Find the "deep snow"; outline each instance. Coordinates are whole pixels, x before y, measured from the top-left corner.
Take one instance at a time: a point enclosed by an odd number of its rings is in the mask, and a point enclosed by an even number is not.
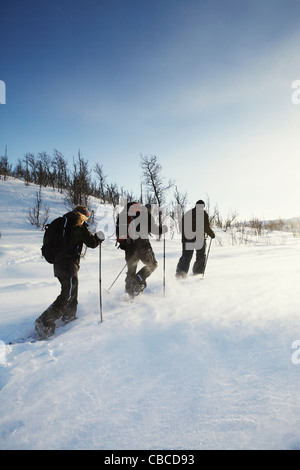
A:
[[[181,248],[179,238],[166,240],[166,296],[162,288],[162,243],[151,240],[160,265],[150,278],[145,293],[130,304],[123,301],[125,270],[109,293],[105,292],[124,265],[124,253],[116,249],[113,237],[106,239],[102,246],[103,324],[99,320],[98,250],[88,249],[79,273],[79,298],[78,321],[59,329],[52,339],[40,342],[9,345],[11,341],[32,331],[35,318],[58,296],[59,286],[52,273],[52,267],[41,258],[40,250],[43,233],[26,222],[28,208],[33,202],[37,188],[17,180],[10,179],[0,182],[0,277],[1,281],[0,348],[0,449],[300,449],[300,366],[295,341],[300,340],[299,260],[300,240],[289,234],[272,234],[267,238],[253,238],[253,243],[232,246],[227,235],[218,231],[218,238],[213,242],[204,281],[191,277],[183,281],[176,281],[174,275]],[[66,211],[62,195],[48,188],[42,191],[44,201],[51,209],[50,220]],[[113,235],[109,225],[106,235]]]

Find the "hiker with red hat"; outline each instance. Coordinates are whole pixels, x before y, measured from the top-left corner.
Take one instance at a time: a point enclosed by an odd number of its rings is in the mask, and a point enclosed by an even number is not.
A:
[[[61,290],[60,294],[57,298],[42,314],[35,322],[35,329],[40,339],[44,339],[54,334],[55,330],[55,321],[61,318],[65,324],[76,319],[77,306],[78,302],[78,271],[80,267],[80,260],[83,244],[90,248],[96,248],[104,239],[104,235],[101,231],[94,235],[89,230],[86,222],[90,216],[89,210],[84,206],[77,206],[73,211],[69,212],[63,216],[64,222],[64,234],[62,247],[56,249],[57,255],[52,262],[54,270],[54,276],[57,277],[61,285]]]

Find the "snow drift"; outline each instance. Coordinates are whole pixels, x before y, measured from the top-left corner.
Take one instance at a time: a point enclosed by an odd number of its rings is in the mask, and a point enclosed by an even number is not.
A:
[[[58,295],[59,285],[52,273],[52,267],[42,259],[40,250],[43,232],[30,225],[27,220],[28,207],[33,204],[37,187],[11,179],[0,182],[1,203],[0,212],[0,277],[1,281],[0,348],[0,449],[300,449],[300,416],[298,342],[300,335],[299,264],[300,240],[289,234],[269,234],[268,243],[260,239],[246,245],[231,245],[225,235],[218,231],[218,239],[213,242],[204,280],[191,276],[181,281],[175,281],[175,270],[181,251],[180,239],[166,240],[166,292],[164,297],[162,286],[162,243],[151,240],[160,265],[150,278],[146,292],[129,305],[123,300],[125,270],[109,293],[105,292],[124,265],[124,253],[116,249],[111,227],[106,228],[107,239],[102,246],[103,324],[99,317],[98,250],[88,249],[79,273],[79,299],[78,320],[58,329],[53,338],[46,341],[8,345],[11,341],[31,333],[35,319]],[[63,196],[46,187],[42,192],[43,200],[49,206],[51,219],[66,212]]]

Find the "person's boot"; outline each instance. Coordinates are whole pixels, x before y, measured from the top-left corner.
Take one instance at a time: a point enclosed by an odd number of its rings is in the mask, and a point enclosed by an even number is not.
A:
[[[138,295],[144,291],[144,290],[147,286],[146,281],[138,274],[133,278],[132,282],[134,291],[135,291],[135,295]]]
[[[176,279],[183,279],[187,277],[187,273],[184,271],[176,271]]]
[[[35,321],[35,330],[39,339],[41,340],[46,339],[53,335],[55,331],[55,324],[53,323],[50,324],[50,323],[46,325],[40,317]]]
[[[133,298],[138,295],[143,291],[146,286],[146,282],[142,280],[141,279],[138,275],[134,275],[136,276],[128,277],[126,280],[125,290],[129,297]]]
[[[74,302],[73,300],[72,304],[67,305],[67,307],[64,313],[61,318],[63,322],[67,324],[68,323],[73,321],[78,318],[77,317],[76,315],[77,309],[77,302]]]

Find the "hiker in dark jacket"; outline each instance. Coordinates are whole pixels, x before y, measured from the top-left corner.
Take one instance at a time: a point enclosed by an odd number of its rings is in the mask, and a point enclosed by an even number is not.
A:
[[[182,254],[177,265],[176,272],[176,278],[185,278],[188,272],[194,251],[196,251],[196,259],[193,266],[193,274],[203,274],[205,266],[206,256],[206,243],[205,234],[215,239],[215,234],[210,226],[208,214],[204,209],[205,205],[203,200],[199,200],[194,207],[183,216],[181,222],[182,244]]]
[[[157,225],[151,213],[151,206],[146,207],[136,202],[130,202],[117,217],[116,230],[117,239],[120,243],[119,247],[125,251],[125,258],[127,265],[127,274],[125,280],[125,291],[131,298],[143,291],[147,285],[146,280],[153,272],[157,268],[158,264],[149,239],[149,234],[159,235],[168,231],[166,226],[161,227]],[[145,265],[137,272],[138,262],[140,261]]]
[[[82,206],[78,206],[72,211],[63,216],[67,219],[66,230],[66,236],[67,238],[65,250],[54,263],[54,276],[57,277],[61,285],[61,293],[57,298],[43,313],[35,322],[35,329],[41,340],[54,334],[55,330],[55,321],[60,318],[66,323],[73,321],[76,317],[78,298],[78,271],[80,267],[80,260],[83,244],[91,248],[96,248],[104,239],[104,235],[101,231],[94,235],[89,231],[86,222],[90,215],[90,213],[86,207]]]

